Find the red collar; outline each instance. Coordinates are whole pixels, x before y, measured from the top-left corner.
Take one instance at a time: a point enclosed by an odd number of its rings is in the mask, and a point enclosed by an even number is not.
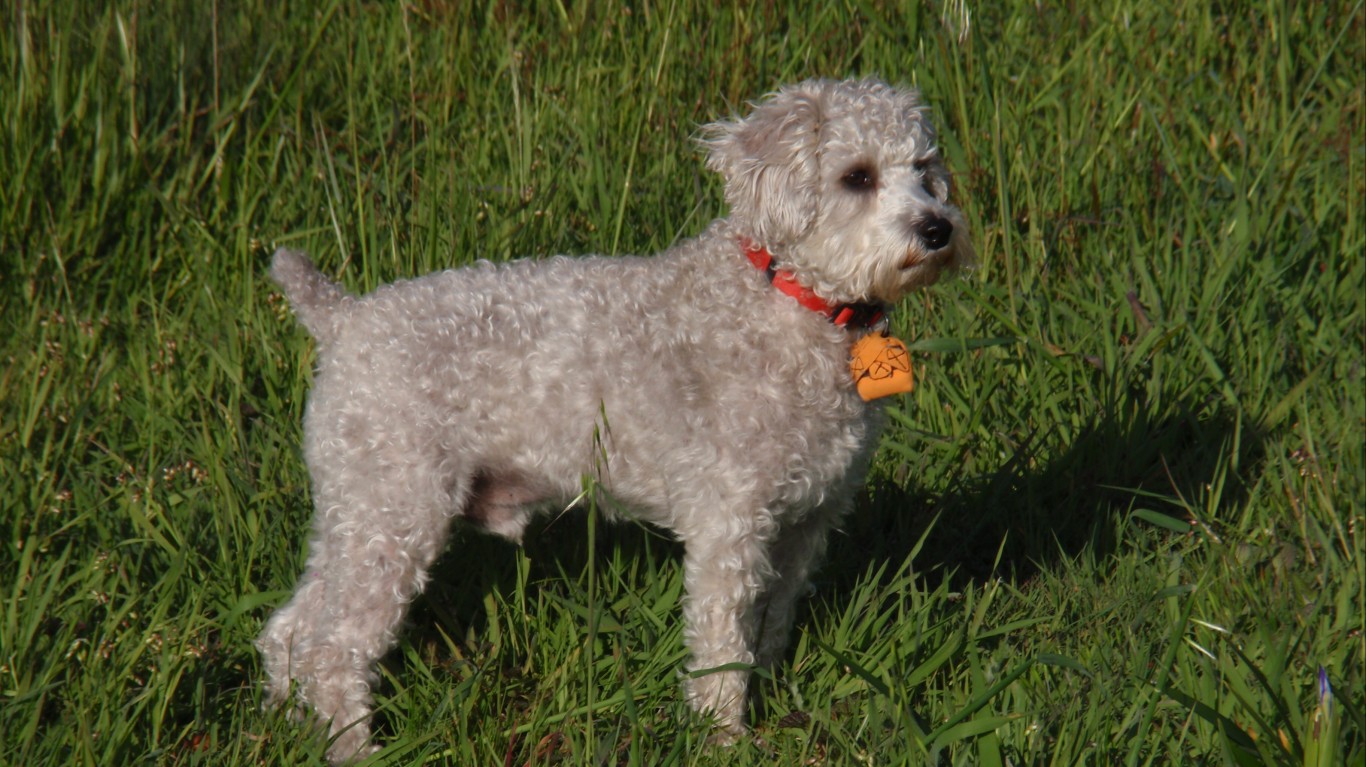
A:
[[[766,273],[772,285],[781,292],[793,298],[802,306],[826,317],[834,324],[841,327],[870,328],[883,320],[887,311],[883,305],[865,302],[832,305],[808,288],[800,284],[792,272],[778,269],[772,254],[765,248],[744,240],[742,244],[745,254],[753,265]]]

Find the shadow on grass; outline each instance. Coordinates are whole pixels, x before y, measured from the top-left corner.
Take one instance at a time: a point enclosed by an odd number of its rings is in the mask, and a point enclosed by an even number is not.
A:
[[[1245,474],[1263,455],[1263,434],[1207,402],[1206,407],[1178,406],[1159,416],[1137,410],[1100,417],[1062,450],[1046,435],[1035,434],[1021,441],[1010,458],[991,471],[977,475],[959,474],[946,482],[947,492],[934,493],[885,481],[873,484],[832,538],[827,559],[815,577],[819,598],[806,600],[797,627],[824,619],[820,612],[849,602],[872,567],[887,561],[893,574],[922,536],[928,536],[914,566],[919,573],[948,571],[951,584],[966,584],[999,575],[1023,583],[1040,570],[1090,548],[1099,560],[1116,552],[1119,522],[1136,508],[1149,508],[1184,520],[1183,502],[1197,509],[1213,497],[1215,524],[1222,510],[1241,504],[1246,496]],[[405,628],[405,640],[416,647],[428,646],[444,659],[443,634],[482,656],[489,632],[488,599],[491,593],[511,597],[523,583],[525,603],[534,606],[542,588],[583,600],[582,575],[591,565],[600,576],[610,570],[624,580],[606,588],[610,591],[652,591],[654,578],[676,578],[683,547],[655,530],[636,524],[598,524],[594,552],[590,552],[584,512],[538,519],[526,533],[527,570],[521,574],[515,545],[472,530],[457,530],[450,549],[433,569],[429,589],[415,604]],[[532,690],[539,684],[519,648],[497,654],[499,685]],[[643,563],[635,567],[608,568],[610,561]],[[681,621],[680,606],[673,606],[670,620]],[[763,697],[758,696],[758,718],[763,719]],[[1226,477],[1221,491],[1208,490]],[[1228,476],[1230,466],[1242,467],[1236,475]],[[979,448],[965,442],[957,451]]]
[[[851,514],[832,535],[827,559],[815,576],[816,586],[840,605],[874,563],[902,563],[919,539],[930,532],[914,567],[923,573],[947,569],[954,584],[1001,576],[1024,582],[1041,569],[1090,548],[1099,559],[1115,552],[1118,520],[1135,509],[1148,508],[1184,521],[1188,516],[1181,506],[1187,502],[1198,509],[1232,463],[1244,473],[1262,458],[1263,433],[1228,411],[1182,405],[1163,417],[1133,412],[1102,416],[1061,451],[1048,448],[1049,438],[1036,433],[1023,440],[1005,463],[989,473],[953,477],[946,492],[936,494],[884,480],[872,483]],[[450,548],[433,569],[428,590],[415,604],[405,629],[412,640],[429,634],[439,622],[443,631],[478,637],[487,629],[485,599],[490,593],[513,594],[518,584],[516,545],[474,530],[456,529]],[[577,510],[557,518],[538,518],[527,531],[524,548],[531,565],[525,577],[528,590],[584,573],[590,559],[584,512]],[[683,547],[656,530],[634,523],[598,524],[595,555],[600,573],[607,559],[649,562],[634,571],[638,580],[680,561]],[[1242,476],[1231,476],[1218,493],[1215,513],[1244,501],[1247,488]]]
[[[1102,416],[1061,451],[1048,448],[1049,438],[1036,432],[1025,437],[1006,462],[987,474],[954,477],[947,491],[937,495],[885,481],[871,484],[856,511],[834,537],[821,579],[840,595],[853,586],[871,560],[904,561],[917,541],[930,530],[915,566],[922,572],[945,568],[955,584],[998,576],[1024,581],[1063,558],[1071,558],[1088,546],[1100,559],[1115,552],[1118,519],[1143,507],[1183,520],[1190,518],[1183,506],[1199,508],[1232,464],[1245,470],[1262,458],[1264,433],[1229,412],[1183,406],[1161,417],[1133,412]],[[1215,512],[1241,503],[1247,495],[1242,476],[1231,476],[1216,494]]]
[[[559,516],[538,516],[528,525],[521,548],[506,540],[456,523],[448,548],[431,569],[427,589],[413,604],[401,634],[416,647],[430,642],[439,655],[445,655],[443,633],[478,656],[490,649],[489,600],[496,597],[503,607],[519,601],[533,611],[539,604],[568,602],[585,606],[592,600],[606,610],[604,620],[641,626],[612,613],[611,603],[629,595],[651,601],[665,579],[680,577],[683,547],[660,531],[637,522],[597,523],[592,551],[589,544],[587,512],[579,507]],[[527,674],[523,655],[529,648],[513,645],[497,653],[501,670],[516,676]],[[547,620],[533,615],[501,615],[501,622],[533,627]],[[596,598],[590,598],[587,588],[587,574],[591,568],[598,578]],[[679,616],[681,607],[674,607],[673,616]],[[524,561],[526,571],[518,573]]]

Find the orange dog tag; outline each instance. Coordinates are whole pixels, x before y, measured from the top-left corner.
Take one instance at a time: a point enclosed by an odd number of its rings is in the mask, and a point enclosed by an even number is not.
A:
[[[866,335],[855,342],[851,350],[850,369],[859,394],[866,402],[886,396],[910,392],[914,385],[908,350],[902,341],[885,333],[879,332]]]

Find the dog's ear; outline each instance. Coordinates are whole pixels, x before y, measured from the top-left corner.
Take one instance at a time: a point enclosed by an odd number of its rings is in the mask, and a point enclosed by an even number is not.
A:
[[[707,165],[726,179],[725,196],[731,208],[731,220],[744,235],[768,247],[796,242],[809,230],[819,211],[819,152],[823,99],[821,81],[809,81],[782,89],[754,107],[747,118],[712,123],[703,128],[703,143],[709,151]]]

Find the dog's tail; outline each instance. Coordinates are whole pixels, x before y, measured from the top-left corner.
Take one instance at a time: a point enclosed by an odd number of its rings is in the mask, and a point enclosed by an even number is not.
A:
[[[284,291],[296,315],[308,331],[320,342],[330,342],[339,332],[341,309],[354,298],[338,284],[326,278],[303,252],[281,248],[274,254],[271,270],[271,277]]]

